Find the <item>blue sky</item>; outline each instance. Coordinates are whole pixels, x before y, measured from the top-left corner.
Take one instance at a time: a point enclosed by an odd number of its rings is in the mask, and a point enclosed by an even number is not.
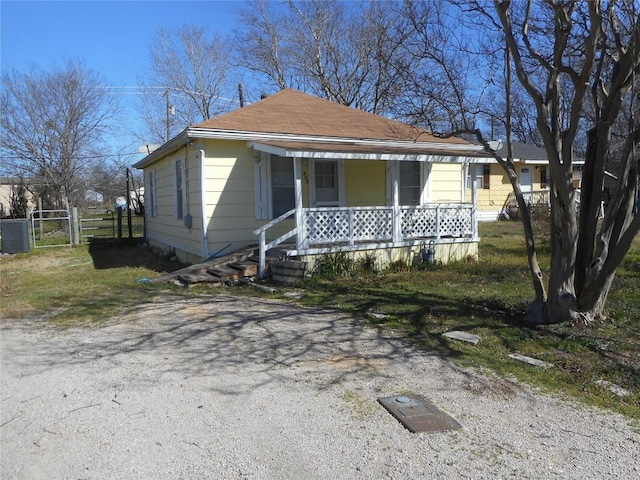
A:
[[[235,22],[234,10],[242,3],[230,1],[73,1],[2,1],[0,3],[0,60],[2,70],[14,68],[23,72],[33,65],[46,69],[56,62],[79,58],[85,60],[87,65],[98,72],[104,78],[105,84],[119,86],[137,86],[137,77],[144,74],[149,64],[149,45],[158,27],[176,28],[186,24],[201,26],[217,31],[222,34],[230,34]],[[123,99],[130,104],[133,99]]]
[[[0,5],[1,31],[1,64],[3,69],[13,67],[22,70],[32,64],[47,68],[53,61],[68,58],[84,58],[89,66],[101,73],[107,81],[117,85],[136,85],[138,76],[148,67],[148,46],[158,27],[179,27],[186,23],[210,28],[223,34],[230,33],[234,22],[233,10],[241,3],[225,1],[8,1],[1,0]]]

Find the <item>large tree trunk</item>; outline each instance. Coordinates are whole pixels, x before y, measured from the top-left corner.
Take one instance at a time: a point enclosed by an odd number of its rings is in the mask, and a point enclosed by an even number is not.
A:
[[[548,288],[548,294],[544,314],[544,323],[556,323],[575,320],[578,316],[574,283],[575,275],[575,262],[577,247],[578,230],[576,221],[575,202],[572,194],[568,202],[564,201],[557,195],[557,191],[553,190],[551,194],[551,243],[552,249],[550,274]]]

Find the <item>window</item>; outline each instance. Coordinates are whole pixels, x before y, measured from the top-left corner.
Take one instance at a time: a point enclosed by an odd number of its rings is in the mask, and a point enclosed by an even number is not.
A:
[[[148,172],[148,193],[149,194],[145,195],[146,209],[149,217],[156,217],[157,213],[156,212],[156,172],[153,170]]]
[[[399,199],[400,205],[419,205],[420,201],[422,186],[420,170],[421,165],[417,162],[406,162],[399,162]]]
[[[485,164],[483,165],[482,182],[482,188],[485,189],[490,189],[490,166],[489,164]]]
[[[490,175],[491,171],[490,164],[485,164],[481,165],[475,165],[475,185],[476,189],[490,189]],[[470,181],[471,173],[467,177]],[[469,172],[472,172],[470,167]]]
[[[339,205],[338,170],[338,166],[336,161],[316,161],[314,164],[315,193],[316,205],[333,206]]]
[[[540,169],[540,183],[541,189],[547,189],[548,187],[548,178],[547,167],[545,166],[541,166]]]
[[[275,155],[271,155],[270,162],[272,213],[272,218],[276,218],[281,215],[294,208],[295,204],[295,195],[293,165],[293,159]]]
[[[185,186],[184,163],[182,159],[175,160],[174,169],[174,184],[175,186],[174,211],[176,219],[183,219],[184,216],[185,198],[186,187]]]

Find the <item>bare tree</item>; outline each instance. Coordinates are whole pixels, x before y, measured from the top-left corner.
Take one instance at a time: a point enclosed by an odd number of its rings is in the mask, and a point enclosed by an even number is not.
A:
[[[517,3],[495,0],[494,5],[517,78],[535,105],[537,127],[548,155],[551,181],[551,228],[552,258],[547,291],[538,292],[538,308],[532,310],[532,315],[539,322],[588,321],[604,316],[605,302],[617,268],[640,229],[640,217],[637,206],[639,161],[640,123],[630,100],[634,95],[633,89],[638,87],[637,76],[640,71],[640,24],[633,1],[608,2],[594,1],[536,2],[530,1]],[[629,106],[626,139],[619,153],[618,182],[602,222],[597,218],[601,207],[605,169],[613,153],[612,137],[615,123],[624,113],[625,105]],[[571,175],[574,162],[574,150],[588,104],[593,113],[584,167],[579,209]],[[534,276],[534,282],[541,282],[539,270]]]
[[[240,27],[237,33],[239,65],[269,80],[266,88],[296,88],[339,103],[375,113],[387,113],[401,91],[402,79],[397,68],[405,31],[399,11],[399,4],[392,2],[364,2],[352,4],[333,0],[300,2],[289,1],[285,2],[252,2],[240,12]]]
[[[101,143],[117,110],[113,101],[100,86],[100,79],[97,73],[89,68],[81,61],[69,61],[61,67],[55,66],[49,71],[34,68],[27,73],[11,71],[2,73],[2,84],[0,122],[0,146],[3,158],[2,169],[6,174],[27,178],[39,185],[48,196],[52,208],[63,208],[69,204],[76,205],[83,201],[85,184],[89,169],[104,153]]]
[[[406,64],[397,70],[403,73],[402,92],[395,108],[396,115],[410,122],[423,125],[435,132],[458,132],[478,123],[480,117],[488,113],[483,105],[495,75],[496,66],[493,58],[496,48],[488,42],[483,46],[473,37],[475,32],[461,27],[463,20],[456,9],[443,2],[417,1],[405,3],[400,13],[407,23],[407,31],[401,47],[405,55],[399,59]]]
[[[236,105],[231,99],[235,97],[228,83],[228,74],[230,66],[229,47],[219,34],[210,34],[206,28],[190,25],[185,25],[177,30],[159,28],[150,46],[151,72],[140,81],[141,87],[146,94],[142,98],[141,112],[147,130],[138,135],[145,142],[164,142],[188,126],[228,111]]]

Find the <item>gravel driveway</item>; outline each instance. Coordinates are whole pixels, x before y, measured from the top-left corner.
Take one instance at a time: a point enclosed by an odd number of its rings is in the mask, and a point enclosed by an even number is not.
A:
[[[389,332],[374,330],[343,314],[306,308],[282,302],[218,295],[165,301],[137,307],[102,327],[59,331],[39,325],[4,321],[1,332],[1,479],[386,479],[527,478],[624,479],[639,478],[640,433],[624,417],[555,398],[518,384],[472,370],[459,369],[445,359],[417,351]],[[457,420],[463,429],[444,433],[410,433],[377,403],[377,398],[409,391],[425,396]]]

